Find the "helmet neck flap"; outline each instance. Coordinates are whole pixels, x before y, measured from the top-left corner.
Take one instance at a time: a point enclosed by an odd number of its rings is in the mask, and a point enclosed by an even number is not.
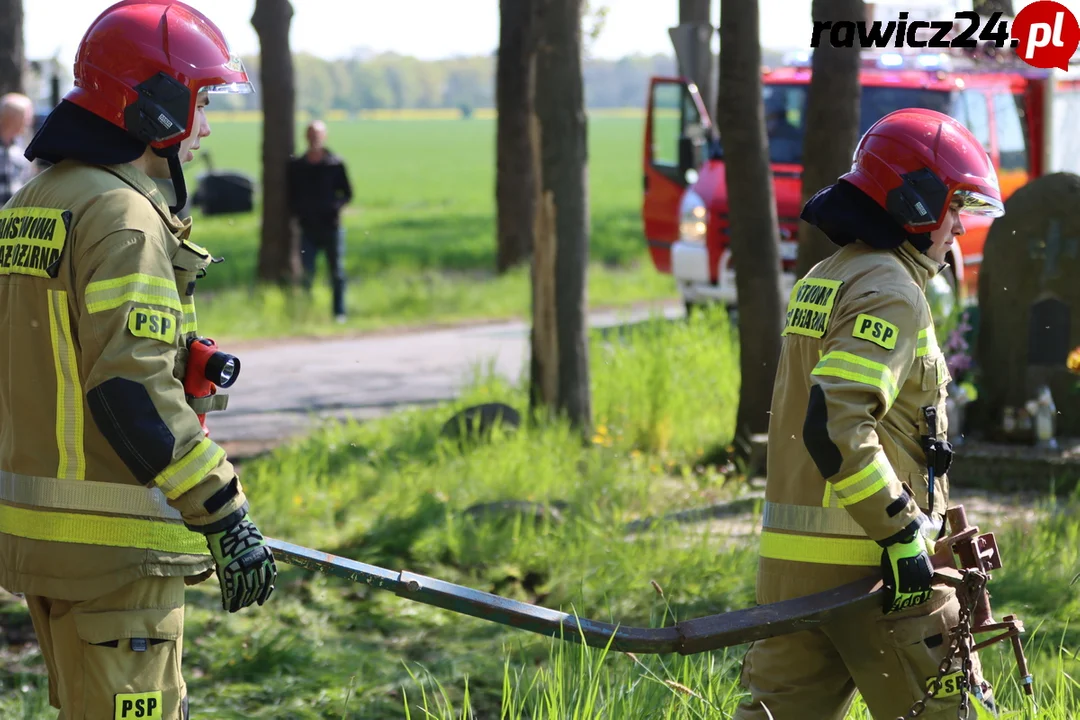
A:
[[[897,223],[893,216],[858,188],[841,178],[836,184],[828,186],[814,195],[803,208],[800,218],[821,230],[834,243],[842,247],[858,240],[878,249],[894,249],[909,240],[918,251],[925,253],[932,245],[928,233],[909,233]]]

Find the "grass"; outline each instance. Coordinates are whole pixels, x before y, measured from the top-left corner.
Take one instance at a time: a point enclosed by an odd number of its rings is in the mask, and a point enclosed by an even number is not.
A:
[[[731,438],[738,384],[737,340],[721,310],[674,322],[649,321],[628,329],[593,334],[590,347],[595,428],[587,442],[560,423],[545,422],[518,432],[497,433],[492,442],[459,446],[438,436],[454,409],[496,399],[523,409],[525,394],[481,369],[460,400],[434,409],[412,410],[363,424],[335,424],[240,468],[256,519],[267,534],[393,569],[407,569],[460,584],[596,619],[645,627],[753,604],[757,499],[732,465],[705,465],[702,458],[722,456]],[[221,613],[214,580],[189,589],[184,667],[195,717],[232,718],[540,718],[727,718],[743,695],[736,682],[744,646],[690,657],[623,655],[552,640],[415,603],[384,592],[282,565],[277,592],[267,605],[231,616]],[[1075,685],[1080,637],[1072,626],[1080,599],[1068,581],[1080,562],[1080,501],[1063,497],[994,527],[1007,564],[991,582],[996,617],[1015,611],[1027,623],[1027,646],[1042,718],[1065,720],[1080,713],[1080,694]],[[32,647],[0,653],[0,718],[48,718],[42,659]],[[745,511],[723,522],[681,524],[660,521],[644,532],[626,527],[633,520],[723,502],[745,504]],[[1019,710],[1023,704],[1006,646],[997,645],[981,654],[1004,707]],[[514,513],[479,517],[468,508],[505,499],[560,507],[561,515],[539,520]],[[22,605],[1,605],[7,627],[26,626]],[[859,704],[848,717],[870,718]]]
[[[399,270],[383,272],[355,281],[347,290],[348,321],[343,326],[332,321],[330,288],[324,284],[314,286],[310,295],[298,288],[284,289],[274,286],[260,286],[214,293],[207,299],[200,292],[197,302],[200,334],[224,341],[258,338],[324,336],[347,332],[493,319],[530,318],[531,309],[531,287],[527,268],[518,268],[498,278],[484,273],[457,273],[428,270],[414,272]],[[623,269],[594,265],[589,269],[588,288],[590,307],[624,307],[645,302],[660,302],[672,299],[676,291],[670,277],[641,266]]]
[[[347,233],[348,304],[353,317],[346,329],[486,317],[522,317],[529,308],[528,272],[495,278],[495,121],[489,117],[466,120],[330,121],[328,145],[346,160],[355,198],[342,217]],[[641,301],[678,298],[672,278],[655,272],[646,250],[641,220],[641,148],[644,129],[642,118],[608,113],[589,119],[590,274],[589,295],[592,306],[619,306]],[[330,306],[322,259],[317,293],[306,306],[303,300],[253,287],[257,260],[260,217],[258,211],[236,216],[194,217],[194,240],[226,260],[211,267],[199,287],[200,319],[216,332],[265,335],[314,334],[341,330],[328,322]],[[213,134],[202,143],[217,168],[242,171],[259,179],[261,130],[258,121],[213,119]],[[194,189],[203,167],[198,161],[188,171],[189,188]],[[294,313],[282,316],[281,305],[298,306]]]

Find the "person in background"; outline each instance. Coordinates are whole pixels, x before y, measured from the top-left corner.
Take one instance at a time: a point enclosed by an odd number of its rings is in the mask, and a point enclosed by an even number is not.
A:
[[[288,174],[290,214],[297,218],[301,231],[301,250],[305,287],[310,290],[318,253],[324,251],[327,259],[333,294],[333,313],[337,322],[344,322],[346,318],[344,297],[346,280],[344,265],[344,229],[341,225],[340,216],[342,208],[352,200],[352,191],[344,161],[325,146],[327,131],[325,123],[316,119],[308,125],[306,132],[308,147],[306,153],[291,160]]]
[[[22,186],[32,175],[31,162],[23,156],[24,148],[20,142],[33,124],[33,104],[28,96],[18,93],[9,93],[0,97],[0,206],[4,205]]]

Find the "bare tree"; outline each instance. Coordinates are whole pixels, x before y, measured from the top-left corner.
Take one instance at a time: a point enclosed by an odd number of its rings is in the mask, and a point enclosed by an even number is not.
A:
[[[676,50],[680,73],[694,83],[707,107],[711,107],[715,100],[714,83],[716,60],[712,55],[711,43],[715,30],[711,24],[711,0],[679,0],[679,26],[668,30]]]
[[[289,43],[289,32],[293,11],[290,0],[257,0],[251,22],[260,39],[260,69],[263,116],[262,174],[262,223],[258,265],[259,280],[277,283],[293,283],[299,277],[300,265],[298,241],[289,218],[287,179],[288,164],[295,147],[295,90],[292,55]]]
[[[735,436],[744,440],[752,434],[767,432],[773,385],[780,350],[781,314],[779,232],[765,128],[761,73],[761,51],[759,43],[759,9],[757,0],[721,0],[718,124],[723,139],[728,193],[731,247],[735,264],[739,314],[741,388]]]
[[[10,92],[23,92],[24,50],[23,23],[23,0],[0,0],[0,95]]]
[[[538,0],[535,111],[531,123],[538,192],[533,260],[533,316],[530,402],[534,411],[542,406],[566,416],[577,427],[587,432],[591,424],[591,409],[586,308],[589,225],[587,169],[587,126],[582,69],[582,0]]]
[[[527,260],[532,251],[536,200],[535,174],[529,128],[530,119],[533,115],[535,19],[534,0],[500,0],[500,41],[497,57],[496,85],[497,127],[496,150],[497,270],[501,273]]]
[[[693,22],[710,23],[710,12],[711,0],[679,0],[679,19],[680,23],[688,23]]]
[[[859,83],[860,51],[858,47],[832,47],[831,43],[823,42],[813,52],[811,80],[807,98],[803,150],[802,197],[803,203],[823,188],[836,182],[837,178],[849,170],[859,135],[861,88]],[[799,221],[799,246],[795,273],[800,278],[817,263],[832,254],[837,248],[820,229],[803,221]],[[812,0],[812,19],[816,22],[861,19],[866,18],[866,8],[863,0]]]

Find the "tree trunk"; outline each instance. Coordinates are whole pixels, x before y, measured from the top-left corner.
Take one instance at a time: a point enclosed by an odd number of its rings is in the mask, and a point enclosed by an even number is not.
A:
[[[679,20],[680,24],[697,22],[709,24],[711,20],[710,13],[711,0],[679,0]]]
[[[1000,12],[1007,16],[1015,16],[1012,0],[973,0],[973,9],[982,16],[987,17],[991,15],[995,12]]]
[[[721,0],[718,124],[724,144],[726,181],[729,195],[730,238],[735,268],[739,313],[741,389],[736,425],[736,437],[745,439],[752,434],[767,432],[773,385],[780,349],[781,317],[779,232],[765,128],[761,75],[761,52],[759,42],[759,9],[757,0]]]
[[[23,0],[0,0],[0,95],[12,92],[23,92],[24,49],[23,34]]]
[[[533,410],[542,406],[568,417],[572,424],[587,433],[591,425],[591,408],[586,307],[589,228],[586,119],[582,67],[581,0],[538,0],[535,112],[531,124],[538,189],[533,260],[533,320],[531,386],[530,398]]]
[[[860,47],[835,47],[824,41],[813,51],[811,80],[807,98],[803,148],[802,197],[803,204],[821,189],[836,182],[838,177],[850,170],[852,156],[859,138],[860,106],[861,91],[859,79]],[[799,221],[799,246],[795,272],[797,277],[802,277],[818,262],[830,256],[837,248],[822,231],[804,221]],[[812,0],[812,17],[815,22],[865,18],[866,10],[863,0]]]
[[[260,38],[260,69],[263,116],[262,177],[262,224],[258,266],[258,279],[283,284],[295,282],[300,272],[299,244],[290,219],[287,197],[287,168],[295,147],[295,92],[292,56],[289,44],[289,31],[293,10],[289,0],[257,0],[251,22]]]
[[[711,107],[715,99],[715,91],[714,74],[716,70],[716,60],[711,53],[711,43],[715,30],[711,24],[711,0],[679,0],[679,27],[668,30],[676,50],[680,73],[696,85],[706,107]]]
[[[535,173],[529,126],[533,111],[535,20],[533,0],[500,0],[500,43],[498,51],[496,79],[497,135],[496,201],[497,205],[497,271],[501,273],[526,261],[532,251],[536,201]]]

